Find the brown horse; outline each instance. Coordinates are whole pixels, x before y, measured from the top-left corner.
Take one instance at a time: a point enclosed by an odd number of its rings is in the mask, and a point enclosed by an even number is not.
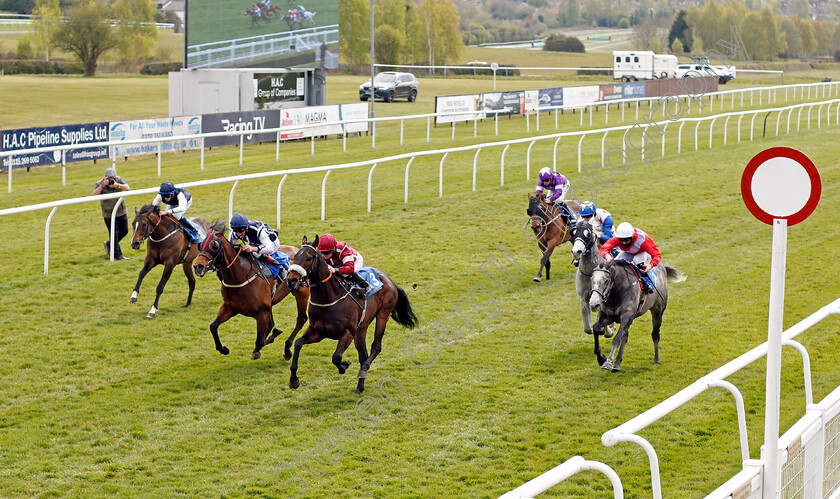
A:
[[[268,18],[267,14],[263,13],[262,9],[257,10],[253,9],[249,9],[245,11],[245,15],[250,15],[252,23],[250,27],[259,26],[259,21],[263,21],[267,24],[270,24],[271,22]]]
[[[131,247],[136,250],[148,238],[146,257],[130,299],[131,304],[137,303],[139,290],[143,279],[150,270],[159,264],[164,264],[163,273],[156,289],[156,296],[154,304],[147,315],[150,319],[155,318],[159,303],[159,299],[168,280],[175,266],[182,262],[184,272],[188,280],[189,292],[185,307],[190,306],[195,286],[195,280],[191,264],[198,253],[198,245],[191,243],[190,237],[182,228],[180,222],[170,215],[161,216],[158,206],[145,205],[138,211],[135,207],[135,217],[132,223],[134,230],[131,240]],[[193,221],[205,231],[209,230],[209,224],[204,218],[194,218]]]
[[[342,360],[342,355],[352,341],[356,344],[360,365],[356,393],[362,393],[366,376],[370,366],[381,350],[381,343],[389,316],[399,324],[412,329],[418,324],[405,291],[394,283],[387,274],[376,268],[376,274],[384,286],[367,299],[358,299],[348,285],[342,283],[331,271],[326,261],[317,249],[318,236],[311,245],[304,236],[302,246],[295,256],[295,264],[290,267],[287,281],[292,290],[299,289],[305,282],[309,283],[312,299],[309,305],[310,323],[303,335],[296,341],[289,385],[293,390],[300,386],[297,371],[299,354],[303,345],[318,342],[325,338],[337,340],[338,344],[331,361],[343,375],[351,362]],[[369,356],[366,345],[366,330],[375,317],[375,335]]]
[[[221,291],[223,303],[210,327],[217,351],[224,355],[229,354],[229,349],[219,341],[218,326],[238,314],[255,318],[257,325],[257,337],[251,360],[260,359],[260,351],[262,347],[273,342],[282,331],[274,328],[272,306],[283,300],[291,292],[285,280],[277,280],[262,273],[259,265],[251,254],[236,250],[224,236],[225,224],[221,222],[213,225],[209,234],[201,246],[199,255],[194,266],[197,275],[202,278],[208,270],[216,271],[221,281]],[[294,338],[307,321],[306,311],[309,298],[309,289],[303,288],[294,292],[297,304],[297,322],[294,330],[286,342],[284,355],[287,360],[291,358],[291,345]],[[293,262],[297,247],[281,245],[280,251],[290,256]]]
[[[536,237],[539,247],[543,254],[540,263],[540,268],[533,280],[540,283],[543,267],[546,271],[546,280],[550,279],[550,259],[555,247],[570,240],[572,236],[572,230],[561,216],[561,209],[545,200],[542,193],[535,196],[528,193],[529,206],[526,212],[531,217],[530,224]],[[579,210],[580,202],[574,201],[564,201],[565,206],[575,213]]]
[[[293,17],[288,13],[281,17],[287,24],[290,30],[294,30],[294,26],[299,26],[300,30],[304,28],[303,19],[299,16]]]

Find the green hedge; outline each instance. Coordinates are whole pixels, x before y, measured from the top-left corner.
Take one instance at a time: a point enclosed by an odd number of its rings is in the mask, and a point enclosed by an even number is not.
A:
[[[83,66],[77,62],[49,62],[37,60],[0,60],[0,70],[5,74],[11,75],[18,74],[84,74]]]
[[[147,75],[164,75],[174,71],[180,71],[183,65],[181,62],[167,62],[165,63],[148,63],[143,66],[140,71],[140,74]]]

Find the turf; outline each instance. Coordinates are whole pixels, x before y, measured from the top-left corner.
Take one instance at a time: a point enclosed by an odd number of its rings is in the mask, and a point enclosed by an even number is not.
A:
[[[814,112],[808,129],[804,116],[800,132],[736,143],[731,125],[726,147],[719,127],[711,151],[704,126],[696,153],[691,134],[684,135],[682,156],[669,136],[665,157],[636,163],[610,187],[598,191],[598,204],[647,231],[658,243],[666,261],[688,275],[688,281],[673,285],[662,331],[661,366],[653,366],[647,316],[633,326],[621,373],[606,373],[593,361],[591,337],[583,334],[567,245],[557,250],[551,281],[532,283],[539,253],[521,230],[536,167],[549,163],[552,140],[532,148],[532,180],[525,179],[525,145],[511,147],[506,156],[505,186],[499,186],[499,148],[482,151],[476,193],[471,190],[473,153],[452,153],[446,159],[444,196],[437,196],[439,158],[417,159],[411,167],[409,204],[402,203],[405,162],[381,163],[374,174],[373,211],[366,214],[366,169],[332,172],[328,184],[327,221],[320,221],[320,174],[295,175],[284,184],[282,239],[298,245],[302,235],[331,232],[360,250],[368,262],[387,271],[407,292],[426,335],[389,324],[382,353],[371,369],[366,395],[378,397],[373,385],[390,380],[400,383],[381,386],[387,397],[366,414],[354,394],[356,358],[352,346],[345,355],[354,365],[341,377],[329,360],[336,344],[329,341],[303,348],[298,391],[290,390],[280,343],[264,348],[261,361],[249,361],[255,330],[252,319],[235,318],[219,329],[230,356],[216,353],[207,327],[220,304],[219,283],[212,275],[199,280],[193,305],[185,310],[186,279],[176,270],[164,293],[157,320],[144,319],[160,270],[153,270],[144,282],[137,307],[127,304],[145,250],[126,250],[130,261],[108,262],[102,251],[105,230],[96,205],[61,207],[52,219],[49,276],[43,276],[43,227],[47,210],[2,218],[0,299],[4,312],[0,317],[0,496],[291,497],[305,484],[304,497],[494,497],[578,454],[611,465],[623,480],[626,498],[651,496],[647,458],[636,445],[602,446],[600,434],[663,400],[702,375],[766,340],[771,229],[750,216],[740,199],[740,175],[750,158],[766,147],[789,144],[808,154],[821,170],[823,199],[811,218],[789,230],[785,326],[789,326],[838,296],[837,264],[825,247],[838,236],[840,170],[834,162],[838,127],[818,129]],[[658,449],[664,497],[702,497],[740,469],[737,424],[730,394],[712,389],[641,433]],[[274,145],[247,146],[241,168],[235,147],[208,150],[206,170],[199,172],[197,151],[163,156],[164,177],[179,182],[297,166],[346,162],[405,150],[472,143],[471,125],[457,125],[454,142],[447,127],[432,128],[431,144],[425,144],[425,124],[415,125],[401,149],[396,128],[386,129],[373,150],[368,137],[349,139],[346,154],[337,140],[316,141],[316,157],[309,157],[309,143],[284,143],[280,163],[274,161]],[[15,192],[2,195],[1,208],[89,194],[106,164],[71,164],[65,188],[55,167],[15,173]],[[798,337],[810,351],[815,401],[840,384],[835,364],[837,339],[830,321]],[[745,397],[751,456],[756,459],[763,439],[764,364],[759,362],[731,378]],[[237,188],[234,209],[274,224],[276,180],[243,181]],[[787,428],[805,412],[799,354],[784,350],[781,428]],[[584,472],[556,487],[544,497],[612,497],[608,480],[600,474]],[[227,216],[229,184],[194,188],[192,214],[216,220]],[[133,158],[116,165],[134,189],[158,185],[155,158]],[[496,285],[482,270],[490,255],[501,259],[500,246],[525,269],[508,268],[515,280]],[[576,144],[561,142],[559,166],[576,184],[586,179],[575,172]],[[288,333],[295,317],[291,302],[275,307],[276,322]],[[501,120],[502,139],[526,134],[522,118]],[[490,121],[480,124],[479,141],[497,140]],[[596,161],[600,153],[593,138],[584,160]],[[577,128],[577,116],[563,116],[561,127]],[[150,200],[129,198],[129,208]]]

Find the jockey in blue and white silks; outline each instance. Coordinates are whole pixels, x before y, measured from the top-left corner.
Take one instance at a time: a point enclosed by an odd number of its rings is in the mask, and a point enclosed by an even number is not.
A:
[[[606,209],[597,208],[593,202],[589,201],[581,204],[578,214],[583,219],[589,222],[599,239],[600,244],[604,244],[608,240],[613,237],[613,227],[614,223],[611,215]]]
[[[278,276],[281,266],[288,271],[290,264],[290,258],[285,254],[279,251],[280,244],[277,232],[264,222],[256,221],[249,221],[243,214],[236,214],[231,219],[230,224],[231,232],[230,241],[233,245],[238,240],[244,241],[243,251],[257,254],[258,259],[268,264],[274,277]]]
[[[161,211],[160,215],[170,215],[181,223],[186,232],[190,235],[192,242],[196,243],[200,243],[203,239],[201,230],[193,224],[191,220],[184,216],[185,213],[192,203],[192,198],[190,193],[185,189],[175,187],[173,183],[169,182],[165,182],[161,184],[159,192],[152,202],[153,206],[158,207],[162,202],[166,203],[167,208]]]

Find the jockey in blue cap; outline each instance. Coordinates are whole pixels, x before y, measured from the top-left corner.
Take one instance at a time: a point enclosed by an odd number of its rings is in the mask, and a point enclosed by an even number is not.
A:
[[[185,231],[190,236],[192,243],[199,243],[204,239],[202,231],[189,219],[183,215],[192,204],[191,194],[185,189],[175,187],[173,183],[169,182],[165,182],[161,184],[159,192],[151,204],[157,208],[162,202],[166,203],[167,208],[160,211],[160,215],[170,215],[180,222]]]
[[[600,244],[603,244],[613,236],[613,219],[610,213],[604,209],[598,208],[592,201],[582,203],[577,214],[583,219],[590,223],[594,232],[598,236]]]
[[[564,221],[568,225],[574,225],[575,221],[573,214],[564,201],[565,196],[570,187],[570,181],[563,175],[554,171],[548,167],[543,167],[539,173],[539,182],[536,188],[536,195],[540,195],[545,190],[545,197],[549,203],[553,204],[561,208],[561,215]]]
[[[285,279],[285,271],[290,267],[290,260],[289,256],[279,251],[280,244],[278,236],[278,232],[263,222],[257,221],[250,221],[243,214],[237,214],[232,217],[230,222],[231,234],[230,240],[233,245],[239,240],[245,243],[241,250],[250,253],[256,253],[257,259],[268,264],[273,275],[276,279],[283,267],[283,276],[279,280]]]

